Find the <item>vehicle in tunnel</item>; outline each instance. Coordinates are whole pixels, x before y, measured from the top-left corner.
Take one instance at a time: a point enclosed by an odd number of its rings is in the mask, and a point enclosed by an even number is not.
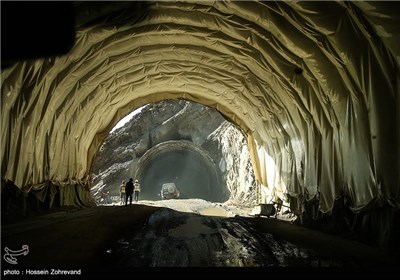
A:
[[[178,188],[176,187],[175,183],[165,183],[162,185],[161,192],[161,197],[163,200],[168,199],[175,199],[180,198],[180,192]]]

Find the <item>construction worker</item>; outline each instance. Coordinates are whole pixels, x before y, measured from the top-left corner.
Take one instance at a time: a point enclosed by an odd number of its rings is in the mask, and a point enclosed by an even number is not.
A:
[[[141,188],[139,181],[136,178],[134,185],[134,201],[138,202],[139,198],[139,195]]]

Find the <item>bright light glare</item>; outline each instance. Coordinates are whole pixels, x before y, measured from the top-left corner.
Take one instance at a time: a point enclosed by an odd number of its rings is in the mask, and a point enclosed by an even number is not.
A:
[[[141,107],[135,110],[120,120],[114,127],[110,132],[111,133],[115,131],[117,129],[123,126],[132,119],[132,117],[136,115],[141,112],[144,107],[144,106]]]

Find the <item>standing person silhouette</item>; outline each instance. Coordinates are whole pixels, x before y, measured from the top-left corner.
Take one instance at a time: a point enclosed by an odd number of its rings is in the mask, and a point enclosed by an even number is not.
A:
[[[138,180],[135,180],[134,187],[134,201],[137,202],[138,202],[139,198],[139,195],[141,188],[140,184]]]
[[[125,203],[126,202],[125,193],[126,183],[125,185],[125,180],[123,180],[120,186],[120,203],[121,205]]]
[[[130,200],[130,206],[132,203],[132,198],[134,187],[133,182],[133,178],[130,178],[128,182],[126,183],[125,190],[126,195],[125,200],[125,205],[128,205],[128,197]]]

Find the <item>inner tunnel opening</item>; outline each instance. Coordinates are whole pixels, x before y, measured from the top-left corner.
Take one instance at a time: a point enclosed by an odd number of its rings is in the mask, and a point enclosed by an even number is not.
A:
[[[220,190],[223,186],[220,186],[221,175],[210,156],[208,156],[204,150],[197,148],[188,141],[169,141],[158,145],[148,152],[138,164],[138,171],[135,177],[142,183],[141,198],[149,200],[157,200],[161,198],[161,188],[164,183],[174,183],[178,189],[180,194],[179,198],[201,198],[209,201],[222,202],[226,201],[227,197],[222,194]]]

